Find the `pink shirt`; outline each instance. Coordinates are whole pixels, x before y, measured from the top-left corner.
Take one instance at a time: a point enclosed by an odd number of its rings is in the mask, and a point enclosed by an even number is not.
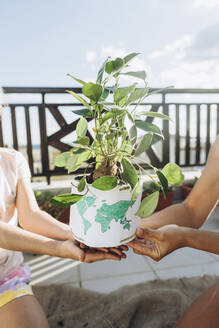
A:
[[[7,222],[8,224],[17,225],[17,213],[15,201],[16,197],[17,188],[17,184],[19,179],[28,178],[31,176],[28,164],[22,154],[14,150],[5,148],[0,148],[0,221]],[[11,251],[0,248],[0,281],[17,269],[23,262],[23,257],[22,253],[18,252]]]

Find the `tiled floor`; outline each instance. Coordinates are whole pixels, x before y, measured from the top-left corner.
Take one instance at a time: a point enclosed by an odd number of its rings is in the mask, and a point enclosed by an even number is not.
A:
[[[159,262],[155,262],[149,258],[143,256],[135,255],[130,249],[127,255],[127,259],[120,262],[110,261],[97,262],[92,264],[88,264],[76,262],[69,260],[38,256],[32,259],[26,255],[26,260],[30,262],[32,270],[34,284],[63,283],[72,283],[77,286],[96,291],[106,293],[117,289],[125,285],[130,285],[156,279],[166,279],[176,277],[180,277],[201,276],[205,274],[214,274],[219,275],[219,255],[199,251],[194,249],[185,248],[176,251],[163,259]],[[206,229],[210,230],[219,231],[219,208],[218,206],[202,229]]]

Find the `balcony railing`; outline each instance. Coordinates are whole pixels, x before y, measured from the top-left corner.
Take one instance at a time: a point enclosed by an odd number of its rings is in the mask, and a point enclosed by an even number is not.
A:
[[[3,110],[2,121],[0,125],[0,145],[5,147],[9,146],[21,151],[27,156],[33,177],[42,176],[46,177],[49,184],[50,177],[55,175],[66,174],[66,171],[60,168],[54,167],[53,160],[56,154],[61,151],[68,151],[72,146],[72,141],[76,139],[74,136],[79,116],[72,113],[72,109],[82,108],[82,105],[74,100],[71,96],[66,94],[66,89],[74,90],[73,91],[81,94],[81,88],[42,88],[5,87],[4,90],[8,103]],[[147,99],[151,102],[146,102],[141,106],[148,110],[158,111],[172,117],[174,123],[163,121],[149,117],[145,120],[158,124],[162,128],[165,139],[156,143],[147,150],[145,156],[151,163],[157,167],[162,167],[168,162],[175,162],[181,166],[201,166],[205,164],[211,143],[219,133],[219,89],[169,89]],[[89,124],[88,136],[92,139],[92,126],[93,122],[90,119]]]

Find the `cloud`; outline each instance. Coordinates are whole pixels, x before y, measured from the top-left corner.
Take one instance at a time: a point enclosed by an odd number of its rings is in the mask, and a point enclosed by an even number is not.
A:
[[[188,47],[185,56],[186,59],[199,61],[206,60],[215,59],[219,58],[219,44],[218,40],[219,30],[219,24],[209,26],[200,31],[194,38],[192,42]]]
[[[87,52],[85,58],[86,56],[86,61],[89,63],[94,63],[97,57],[97,56],[96,52],[92,51],[89,51]]]
[[[192,41],[192,36],[188,35],[185,35],[180,39],[170,44],[166,45],[163,49],[153,52],[150,56],[151,59],[154,59],[159,58],[164,56],[168,56],[173,54],[177,57],[175,58],[180,58],[184,57],[185,53],[185,50],[191,45]]]
[[[180,39],[172,43],[167,45],[162,49],[155,52],[150,57],[154,59],[163,57],[171,62],[168,68],[161,72],[159,78],[159,84],[172,84],[176,87],[188,88],[189,87],[212,88],[219,88],[219,45],[218,41],[219,25],[218,23],[217,25],[209,26],[200,31],[197,35],[191,36],[184,36]]]
[[[196,7],[212,8],[219,5],[219,0],[196,0],[194,3],[194,7],[198,8]]]
[[[219,62],[210,61],[200,62],[191,63],[191,62],[182,61],[173,67],[169,69],[164,71],[160,74],[160,78],[161,84],[172,84],[178,88],[194,88],[198,87],[203,88],[219,88]]]

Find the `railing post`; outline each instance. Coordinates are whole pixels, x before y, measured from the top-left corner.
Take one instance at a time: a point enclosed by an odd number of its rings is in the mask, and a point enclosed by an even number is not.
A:
[[[207,160],[208,155],[210,148],[210,129],[211,113],[211,107],[209,103],[207,106],[207,128],[206,143],[206,162]]]
[[[50,180],[49,163],[48,146],[47,137],[46,118],[46,109],[44,95],[42,92],[42,104],[38,106],[39,114],[39,119],[40,131],[41,151],[41,159],[43,175],[47,177],[47,183],[50,184]]]
[[[167,120],[163,120],[163,130],[164,140],[162,145],[163,147],[162,149],[163,165],[166,165],[169,161],[169,148],[170,144],[169,135],[169,121]],[[166,105],[166,94],[164,93],[162,93],[162,101],[163,113],[168,116],[169,114],[169,108],[167,103]]]
[[[189,166],[190,162],[190,105],[186,105],[186,165]]]
[[[196,163],[199,164],[200,162],[200,149],[201,151],[200,142],[200,104],[198,104],[197,107],[197,111],[196,115],[197,121],[197,131],[196,148]]]
[[[3,135],[2,128],[2,120],[0,116],[0,147],[3,147],[4,145]]]
[[[179,112],[179,105],[177,104],[175,109],[176,117],[175,130],[176,128],[175,137],[175,160],[176,164],[180,165],[180,136],[179,131],[180,127]]]
[[[30,119],[29,110],[29,106],[26,105],[25,108],[25,117],[26,125],[27,143],[27,150],[28,160],[32,176],[34,175],[33,159],[32,150],[32,140],[31,136]]]
[[[12,124],[13,140],[13,148],[17,150],[18,150],[18,145],[17,130],[16,120],[15,111],[15,106],[11,106],[10,108],[11,112],[11,120]]]

